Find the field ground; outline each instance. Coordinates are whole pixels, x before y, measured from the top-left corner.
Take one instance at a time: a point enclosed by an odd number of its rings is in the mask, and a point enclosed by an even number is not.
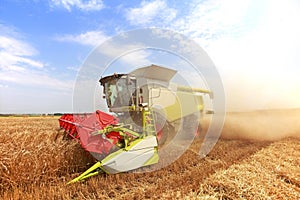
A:
[[[84,182],[70,185],[65,185],[68,181],[77,176],[93,164],[93,160],[89,154],[83,151],[75,141],[66,141],[61,139],[57,121],[58,117],[0,117],[0,199],[136,199],[221,199],[300,199],[300,110],[289,110],[285,111],[263,111],[247,113],[228,113],[221,138],[211,152],[201,160],[198,154],[202,139],[197,139],[181,157],[169,166],[154,172],[144,173],[126,173],[114,175],[100,175],[91,178]]]

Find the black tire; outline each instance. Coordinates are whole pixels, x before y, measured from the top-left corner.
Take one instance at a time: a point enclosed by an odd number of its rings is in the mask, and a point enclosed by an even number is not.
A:
[[[167,144],[172,138],[173,133],[172,132],[172,128],[171,124],[167,121],[165,117],[157,111],[154,112],[155,118],[156,130],[157,134],[157,138],[159,147],[161,147]]]
[[[183,131],[183,139],[194,139],[198,134],[196,132],[200,133],[201,129],[201,127],[197,116],[193,114],[186,116],[183,119],[183,126],[181,131]]]

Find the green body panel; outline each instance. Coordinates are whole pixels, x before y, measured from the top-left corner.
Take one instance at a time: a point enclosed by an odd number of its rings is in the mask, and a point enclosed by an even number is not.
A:
[[[81,181],[87,178],[98,174],[99,173],[98,171],[94,172],[96,170],[102,165],[100,164],[102,163],[98,162],[96,163],[91,167],[79,176],[72,180],[67,183],[68,184],[69,184]]]
[[[159,159],[159,155],[158,154],[157,149],[156,148],[154,154],[151,159],[149,159],[146,163],[145,162],[143,166],[151,165],[154,164],[158,163]]]
[[[175,94],[166,88],[162,88],[158,89],[151,89],[157,91],[152,91],[152,93],[157,93],[156,98],[152,98],[152,104],[155,105],[155,104],[160,105],[159,109],[160,111],[169,122],[172,122],[194,113],[203,111],[204,108],[203,99],[202,95],[196,93],[192,91],[184,90],[185,91],[178,90]]]

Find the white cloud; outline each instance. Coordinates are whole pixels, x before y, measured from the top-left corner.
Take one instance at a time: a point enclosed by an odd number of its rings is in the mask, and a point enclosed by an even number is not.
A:
[[[74,8],[77,8],[84,11],[98,11],[104,8],[104,5],[102,0],[51,0],[51,5],[54,7],[59,7],[69,10],[67,11],[71,11],[73,7]]]
[[[110,37],[105,35],[102,31],[88,31],[88,32],[77,35],[70,35],[60,36],[56,38],[58,41],[67,42],[72,42],[76,43],[93,47],[96,47],[101,44],[105,46],[102,46],[99,50],[101,54],[111,57],[113,59],[115,59],[122,54],[128,49],[132,50],[137,49],[141,47],[141,45],[130,45],[111,42],[110,44],[106,43],[102,43]],[[146,51],[140,50],[132,52],[130,52],[125,54],[121,56],[118,60],[126,64],[134,65],[134,64],[138,65],[142,65],[146,63],[148,64],[149,62],[147,58],[149,54]],[[73,67],[69,67],[68,69],[75,70],[77,70]]]
[[[39,68],[43,68],[44,64],[41,62],[31,58],[32,57],[36,55],[38,53],[36,49],[34,49],[31,45],[24,41],[23,40],[14,38],[9,35],[16,35],[14,31],[15,30],[10,30],[6,27],[2,25],[0,27],[1,34],[0,35],[0,69],[5,70],[19,71],[23,71],[26,68],[30,67]]]
[[[0,50],[3,51],[7,52],[7,53],[19,56],[31,56],[37,53],[37,52],[32,46],[25,42],[21,40],[18,40],[9,36],[7,35],[9,34],[3,35],[2,28],[0,25],[0,29],[2,33],[0,36]]]
[[[171,28],[189,36],[203,46],[207,46],[210,40],[230,35],[234,35],[242,32],[245,27],[243,23],[243,19],[246,15],[250,0],[243,1],[235,0],[222,1],[218,0],[210,0],[206,1],[195,1],[190,5],[191,9],[189,14],[175,21],[170,27]]]
[[[8,85],[6,85],[0,84],[0,88],[8,88]]]
[[[38,51],[34,48],[27,42],[21,39],[21,35],[11,28],[0,24],[0,81],[6,85],[10,83],[19,84],[23,86],[43,87],[60,90],[67,90],[71,91],[73,85],[72,81],[62,81],[52,77],[48,74],[46,69],[44,69],[45,64],[33,58],[35,56],[38,54]]]
[[[134,66],[140,66],[152,64],[151,63],[148,59],[150,52],[142,48],[146,47],[145,46],[141,44],[132,44],[132,45],[117,43],[119,42],[111,42],[110,44],[106,43],[104,43],[102,47],[96,50],[99,50],[101,54],[111,57],[111,59],[118,59],[114,61],[114,64],[117,64],[117,62],[122,62],[122,66],[126,66],[126,68],[130,69]]]
[[[30,67],[43,68],[44,66],[44,64],[38,61],[32,60],[34,59],[27,58],[23,56],[20,56],[12,54],[9,53],[4,50],[5,51],[0,51],[0,59],[1,57],[0,63],[0,67],[1,69],[14,70],[18,69],[18,71],[22,69],[23,71],[24,69],[24,67]]]
[[[174,8],[169,8],[165,2],[161,0],[154,0],[156,1],[149,2],[143,1],[140,5],[140,7],[132,8],[127,11],[126,16],[127,19],[131,24],[136,25],[147,25],[151,24],[153,25],[154,20],[157,22],[169,23],[171,21],[176,17],[177,12]]]
[[[69,70],[70,70],[78,72],[80,68],[78,67],[74,67],[70,66],[66,68]]]
[[[64,91],[72,91],[74,81],[72,80],[60,80],[52,77],[48,74],[44,72],[40,72],[35,70],[25,70],[23,71],[0,71],[0,80],[4,82],[10,82],[22,85],[23,86],[29,86],[37,88],[44,88],[53,89],[59,91],[63,90]]]
[[[56,39],[60,41],[73,42],[79,43],[79,44],[91,46],[95,46],[102,43],[103,42],[108,38],[102,31],[88,31],[88,32],[77,35],[66,35],[57,37]]]

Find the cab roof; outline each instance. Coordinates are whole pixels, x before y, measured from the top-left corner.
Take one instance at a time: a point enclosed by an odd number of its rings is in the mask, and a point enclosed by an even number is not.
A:
[[[152,64],[152,65],[136,69],[129,74],[131,74],[137,77],[141,77],[146,78],[163,81],[168,82],[170,81],[177,72],[176,70],[171,69],[167,68]]]
[[[149,79],[158,80],[162,81],[169,82],[177,72],[176,70],[171,69],[152,64],[152,65],[140,68],[137,69],[129,73],[131,75],[135,77],[140,77]],[[115,73],[115,74],[108,76],[102,77],[99,81],[101,84],[102,85],[107,82],[113,79],[118,79],[127,74],[119,74]]]

